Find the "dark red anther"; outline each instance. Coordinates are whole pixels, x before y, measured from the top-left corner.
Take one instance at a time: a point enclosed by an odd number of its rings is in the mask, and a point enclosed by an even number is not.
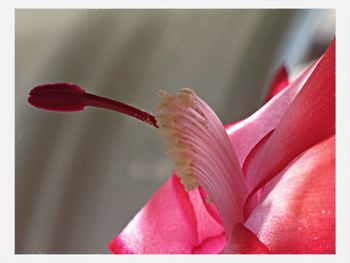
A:
[[[81,87],[76,84],[70,83],[51,83],[49,84],[43,84],[32,89],[29,95],[28,101],[32,106],[50,111],[69,112],[80,111],[84,110],[85,106],[91,106],[103,108],[123,113],[147,123],[159,129],[154,116],[146,112],[123,103],[102,97],[87,93]]]
[[[52,83],[48,84],[45,84],[38,86],[31,90],[29,96],[28,101],[32,106],[43,109],[51,111],[67,112],[78,111],[82,111],[86,105],[84,103],[82,100],[83,95],[86,94],[84,90],[75,84],[69,83]]]

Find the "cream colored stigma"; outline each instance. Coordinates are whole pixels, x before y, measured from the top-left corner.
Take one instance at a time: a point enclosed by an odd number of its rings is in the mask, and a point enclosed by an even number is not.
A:
[[[174,162],[176,174],[180,177],[182,183],[185,187],[186,192],[196,189],[199,184],[196,175],[192,168],[192,164],[193,160],[191,156],[191,143],[187,140],[185,135],[188,124],[195,125],[206,125],[203,113],[201,111],[197,105],[195,100],[196,94],[190,89],[184,88],[176,95],[170,95],[164,91],[159,91],[158,93],[160,100],[156,108],[156,118],[160,133],[164,139],[166,145],[167,153]]]

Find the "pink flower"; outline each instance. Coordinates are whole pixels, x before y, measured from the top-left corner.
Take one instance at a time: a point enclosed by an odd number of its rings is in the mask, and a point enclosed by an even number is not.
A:
[[[108,245],[113,253],[181,254],[218,253],[301,253],[305,254],[326,253],[335,253],[335,39],[323,57],[292,83],[288,84],[287,75],[284,69],[277,75],[265,105],[251,116],[239,122],[224,127],[212,109],[190,89],[182,89],[178,95],[169,95],[165,92],[160,92],[160,101],[156,109],[156,120],[152,115],[123,104],[86,93],[76,85],[64,83],[39,86],[32,91],[29,101],[32,105],[49,110],[70,111],[81,110],[86,106],[104,107],[122,112],[142,120],[158,128],[167,146],[167,152],[174,161],[176,173],[163,185],[117,237]]]
[[[173,175],[168,182],[159,189],[153,197],[116,238],[110,244],[111,251],[115,253],[219,253],[223,250],[228,253],[335,253],[335,41],[323,57],[296,80],[282,90],[250,117],[238,123],[226,126],[228,137],[224,135],[224,129],[215,115],[206,104],[193,94],[195,104],[191,111],[199,117],[188,117],[189,113],[181,103],[181,96],[187,96],[189,92],[185,90],[177,96],[167,97],[161,101],[167,108],[160,113],[171,115],[165,118],[165,125],[176,126],[165,131],[165,135],[176,142],[167,141],[172,157],[180,163],[175,165],[175,170],[182,175],[181,179],[190,190],[198,183],[189,174],[195,174],[200,185],[204,187],[214,204],[208,204],[204,199],[203,189],[186,192],[179,179]],[[193,151],[181,161],[181,150],[192,144]],[[201,124],[201,111],[206,118],[207,126]],[[191,160],[192,170],[186,168],[185,160]],[[199,106],[198,114],[192,110]],[[289,83],[282,77],[280,82]],[[158,124],[163,128],[158,116]],[[278,84],[273,90],[281,88]]]

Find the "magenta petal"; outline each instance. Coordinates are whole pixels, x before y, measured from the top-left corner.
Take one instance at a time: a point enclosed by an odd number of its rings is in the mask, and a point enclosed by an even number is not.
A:
[[[305,254],[324,253],[335,253],[335,136],[324,141],[309,149],[298,157],[288,166],[284,170],[279,181],[273,189],[263,201],[258,204],[244,225],[251,230],[269,249],[273,253],[301,253]]]
[[[270,89],[268,92],[268,94],[265,102],[269,101],[272,98],[276,95],[281,91],[287,87],[289,83],[288,78],[288,73],[286,67],[283,65],[278,71],[274,78],[273,78]]]
[[[318,64],[303,88],[299,93],[271,136],[260,151],[255,155],[247,166],[246,176],[248,185],[248,189],[253,189],[251,195],[259,189],[281,171],[292,159],[305,150],[330,136],[335,133],[335,42],[333,42]],[[248,203],[249,209],[255,206]]]
[[[204,188],[200,186],[199,185],[198,190],[203,201],[203,203],[209,214],[220,224],[222,224],[222,222],[220,216],[220,215],[217,209],[213,203],[208,203],[210,202],[206,201],[209,197],[206,192]]]
[[[178,177],[174,175],[169,181],[164,184],[118,236],[110,244],[110,248],[113,253],[157,254],[180,254],[203,253],[217,253],[222,250],[226,243],[223,227],[219,224],[209,215],[204,206],[198,190],[188,193],[184,191],[184,188]]]
[[[192,251],[193,254],[216,254],[223,250],[226,244],[226,238],[223,227],[221,221],[217,221],[206,209],[208,204],[203,200],[201,195],[199,189],[189,192],[190,199],[194,209],[196,216],[197,222],[198,244]],[[208,205],[213,207],[215,209],[214,205]]]
[[[242,166],[248,154],[257,143],[270,132],[275,129],[288,109],[298,93],[314,70],[317,63],[315,63],[297,79],[287,87],[281,91],[270,100],[261,108],[256,112],[244,120],[231,124],[225,126],[227,132],[233,145],[236,154],[241,165]]]

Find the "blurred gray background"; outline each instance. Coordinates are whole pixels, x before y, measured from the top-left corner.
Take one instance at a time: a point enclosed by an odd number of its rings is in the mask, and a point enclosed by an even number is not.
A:
[[[163,89],[173,93],[183,86],[192,87],[215,111],[225,124],[249,115],[262,105],[270,79],[283,62],[294,77],[301,67],[320,56],[335,34],[335,15],[333,10],[126,10],[33,10],[17,9],[15,15],[15,70],[16,74],[15,143],[16,156],[15,165],[15,253],[109,253],[108,244],[171,174],[172,164],[165,154],[162,142],[155,129],[145,124],[117,113],[89,107],[84,112],[67,114],[46,112],[32,108],[26,101],[31,88],[41,83],[66,81],[78,83],[91,93],[116,99],[152,112],[157,101],[156,90]]]

